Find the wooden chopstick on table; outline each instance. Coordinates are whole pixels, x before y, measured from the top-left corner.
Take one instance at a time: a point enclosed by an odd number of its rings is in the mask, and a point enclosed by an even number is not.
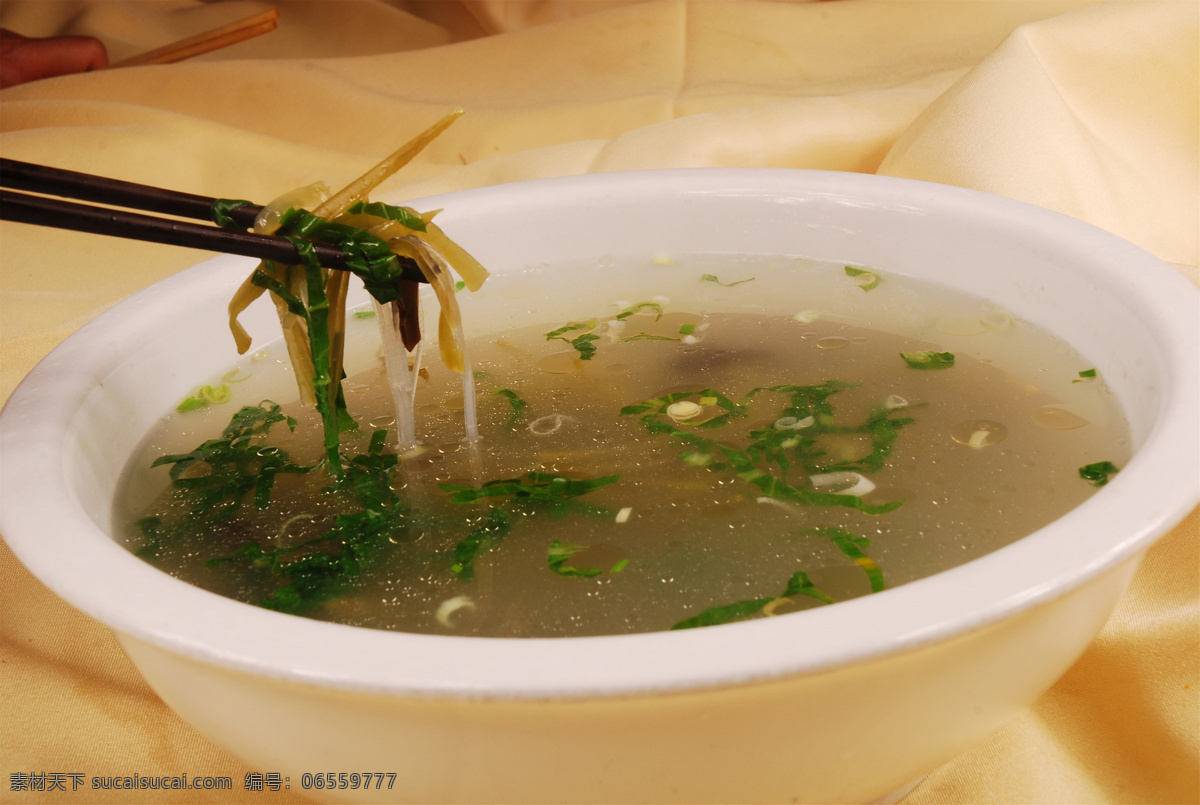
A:
[[[148,52],[110,64],[107,68],[173,63],[235,44],[275,30],[279,13],[275,8],[175,42]]]
[[[63,200],[69,198],[150,211],[171,216],[211,221],[213,198],[0,158],[0,187],[10,189],[0,191],[0,220],[10,221],[241,255],[288,264],[301,262],[295,245],[285,238],[229,229]],[[338,270],[347,270],[347,255],[335,246],[315,244],[316,255],[322,266]],[[228,214],[239,226],[250,227],[262,207],[246,203],[230,210]],[[422,282],[427,280],[413,261],[399,257],[403,279]]]

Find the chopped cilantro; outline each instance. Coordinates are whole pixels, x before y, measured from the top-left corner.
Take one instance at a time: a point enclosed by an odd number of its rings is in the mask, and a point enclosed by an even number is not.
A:
[[[939,352],[930,350],[914,353],[899,353],[905,362],[912,368],[924,370],[929,369],[945,369],[953,366],[955,358],[953,354],[948,352]]]
[[[1109,461],[1103,461],[1084,466],[1078,469],[1080,477],[1098,487],[1102,487],[1108,483],[1112,475],[1119,473],[1119,468]]]

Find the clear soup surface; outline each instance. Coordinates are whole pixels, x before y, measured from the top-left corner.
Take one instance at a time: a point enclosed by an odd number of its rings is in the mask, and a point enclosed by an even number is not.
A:
[[[512,309],[509,323],[468,339],[482,439],[463,443],[461,381],[433,360],[426,361],[415,404],[419,448],[396,450],[393,412],[375,340],[344,389],[357,428],[341,435],[354,482],[335,490],[323,468],[319,417],[294,402],[283,404],[266,433],[229,438],[220,434],[239,408],[297,396],[277,343],[195,397],[210,404],[166,417],[135,459],[123,484],[123,529],[131,549],[171,575],[225,596],[323,620],[400,631],[503,637],[585,636],[686,628],[787,613],[881,591],[968,562],[1046,525],[1096,493],[1103,469],[1082,478],[1080,468],[1129,458],[1127,430],[1114,401],[1086,358],[992,305],[869,268],[782,258],[696,257],[612,268],[598,292],[557,310],[529,278],[498,279],[480,304]],[[350,337],[371,344],[372,316],[362,310]],[[472,324],[472,301],[463,293],[464,322]],[[258,409],[258,428],[274,402]]]

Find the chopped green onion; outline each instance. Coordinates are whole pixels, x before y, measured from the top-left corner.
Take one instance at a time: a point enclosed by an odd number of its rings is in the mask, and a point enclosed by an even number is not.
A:
[[[375,318],[376,314],[374,310],[362,310],[354,312],[354,317],[357,319],[368,319]]]
[[[444,626],[448,628],[455,628],[451,620],[451,616],[459,610],[464,608],[471,609],[475,609],[475,604],[471,598],[464,595],[460,595],[448,599],[440,604],[435,614],[436,620]]]
[[[616,320],[623,320],[643,310],[649,310],[655,313],[655,321],[659,320],[664,314],[662,306],[656,302],[640,302],[624,309],[615,316]]]
[[[520,478],[491,481],[477,487],[473,486],[440,483],[439,488],[450,494],[450,502],[457,504],[467,504],[494,497],[511,497],[519,499],[552,500],[563,500],[585,494],[618,481],[620,476],[614,475],[591,479],[574,479],[559,475],[534,471]]]
[[[856,284],[865,291],[870,291],[879,285],[881,279],[874,272],[864,269],[856,268],[848,265],[844,267],[846,275],[854,279]]]
[[[566,577],[593,578],[603,573],[603,569],[590,567],[586,568],[577,568],[566,564],[570,557],[577,553],[585,550],[590,546],[567,544],[555,540],[548,549],[547,562],[549,569],[558,575]]]
[[[779,596],[746,600],[725,605],[708,608],[695,616],[679,622],[672,626],[670,630],[678,630],[723,624],[735,620],[759,614],[768,606],[785,599],[800,595],[810,597],[827,604],[834,603],[834,600],[814,586],[809,578],[801,571],[796,571],[789,580],[783,593]]]
[[[915,353],[899,353],[905,362],[913,369],[945,369],[953,366],[955,358],[953,353],[928,350]]]
[[[351,214],[367,214],[395,221],[414,231],[427,232],[427,227],[423,218],[416,212],[406,207],[391,205],[380,202],[368,202],[358,201],[345,211]]]
[[[621,339],[622,342],[630,342],[644,340],[669,341],[679,341],[682,339],[675,337],[645,333],[642,333]]]
[[[828,538],[848,557],[861,567],[867,575],[873,593],[880,592],[886,588],[882,571],[862,550],[870,546],[870,540],[839,528],[829,527],[809,529],[801,533],[823,536]]]
[[[1085,382],[1085,379],[1097,378],[1097,372],[1095,368],[1088,369],[1078,372],[1078,379],[1072,380],[1072,383],[1076,383]]]
[[[572,322],[545,334],[546,340],[561,340],[566,342],[579,352],[580,360],[589,360],[596,354],[596,346],[592,343],[600,337],[590,332],[597,326],[597,320],[593,319],[586,322]],[[566,333],[584,329],[583,334],[571,339],[564,337]]]
[[[705,274],[700,277],[701,281],[710,282],[725,287],[730,287],[756,280],[754,277],[727,283],[721,282],[717,276],[712,274]]]
[[[570,341],[571,346],[578,351],[580,360],[589,360],[596,354],[597,348],[593,342],[599,339],[599,336],[593,333],[585,333]]]
[[[514,426],[519,420],[527,404],[521,397],[514,392],[506,388],[500,388],[492,393],[505,397],[509,402],[512,409],[512,414],[506,424],[510,427]]]
[[[696,330],[697,325],[695,324],[688,323],[681,326],[678,332],[683,335],[692,335]]]
[[[1080,477],[1098,487],[1102,487],[1108,483],[1112,475],[1118,474],[1119,470],[1111,461],[1102,461],[1079,468],[1079,473]]]
[[[578,330],[590,331],[596,327],[597,321],[594,319],[587,322],[571,322],[545,334],[546,340],[568,340],[561,337],[566,333]]]
[[[213,405],[227,404],[231,399],[231,390],[227,384],[222,384],[218,386],[207,385],[199,387],[194,393],[175,407],[178,412],[185,412]],[[232,382],[241,382],[239,379]]]
[[[198,396],[190,396],[182,401],[176,406],[176,410],[181,413],[195,410],[208,406],[208,401]]]
[[[504,509],[494,508],[489,511],[488,519],[457,544],[454,551],[454,562],[451,566],[450,571],[466,582],[474,576],[474,560],[481,549],[505,536],[511,530],[512,524],[511,517]]]

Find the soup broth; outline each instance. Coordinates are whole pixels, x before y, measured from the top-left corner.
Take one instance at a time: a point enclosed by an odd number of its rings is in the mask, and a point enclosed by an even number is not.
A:
[[[344,387],[356,430],[343,432],[343,452],[359,470],[345,488],[335,489],[320,464],[320,417],[294,403],[281,406],[268,433],[246,436],[241,446],[254,448],[237,506],[217,527],[179,527],[196,516],[195,489],[214,480],[215,468],[194,458],[149,468],[164,453],[177,457],[217,434],[240,405],[252,406],[286,388],[286,368],[272,357],[240,366],[228,385],[235,402],[171,415],[148,440],[124,483],[129,546],[168,573],[221,595],[325,620],[409,632],[506,637],[584,636],[684,628],[792,612],[877,592],[962,564],[1017,540],[1069,511],[1097,490],[1079,468],[1127,459],[1128,433],[1099,376],[1062,344],[984,303],[851,266],[808,263],[779,273],[768,262],[711,258],[681,267],[659,258],[657,279],[627,272],[628,299],[576,303],[577,318],[554,318],[535,301],[522,304],[523,278],[502,282],[482,304],[515,306],[526,322],[468,339],[482,439],[462,440],[462,387],[457,376],[437,365],[422,370],[417,396],[418,447],[395,446],[391,402],[378,358],[370,354]],[[805,309],[752,289],[773,273],[789,289],[799,275],[813,280]],[[169,467],[192,489],[164,488]],[[262,475],[273,475],[268,506],[261,488]]]

